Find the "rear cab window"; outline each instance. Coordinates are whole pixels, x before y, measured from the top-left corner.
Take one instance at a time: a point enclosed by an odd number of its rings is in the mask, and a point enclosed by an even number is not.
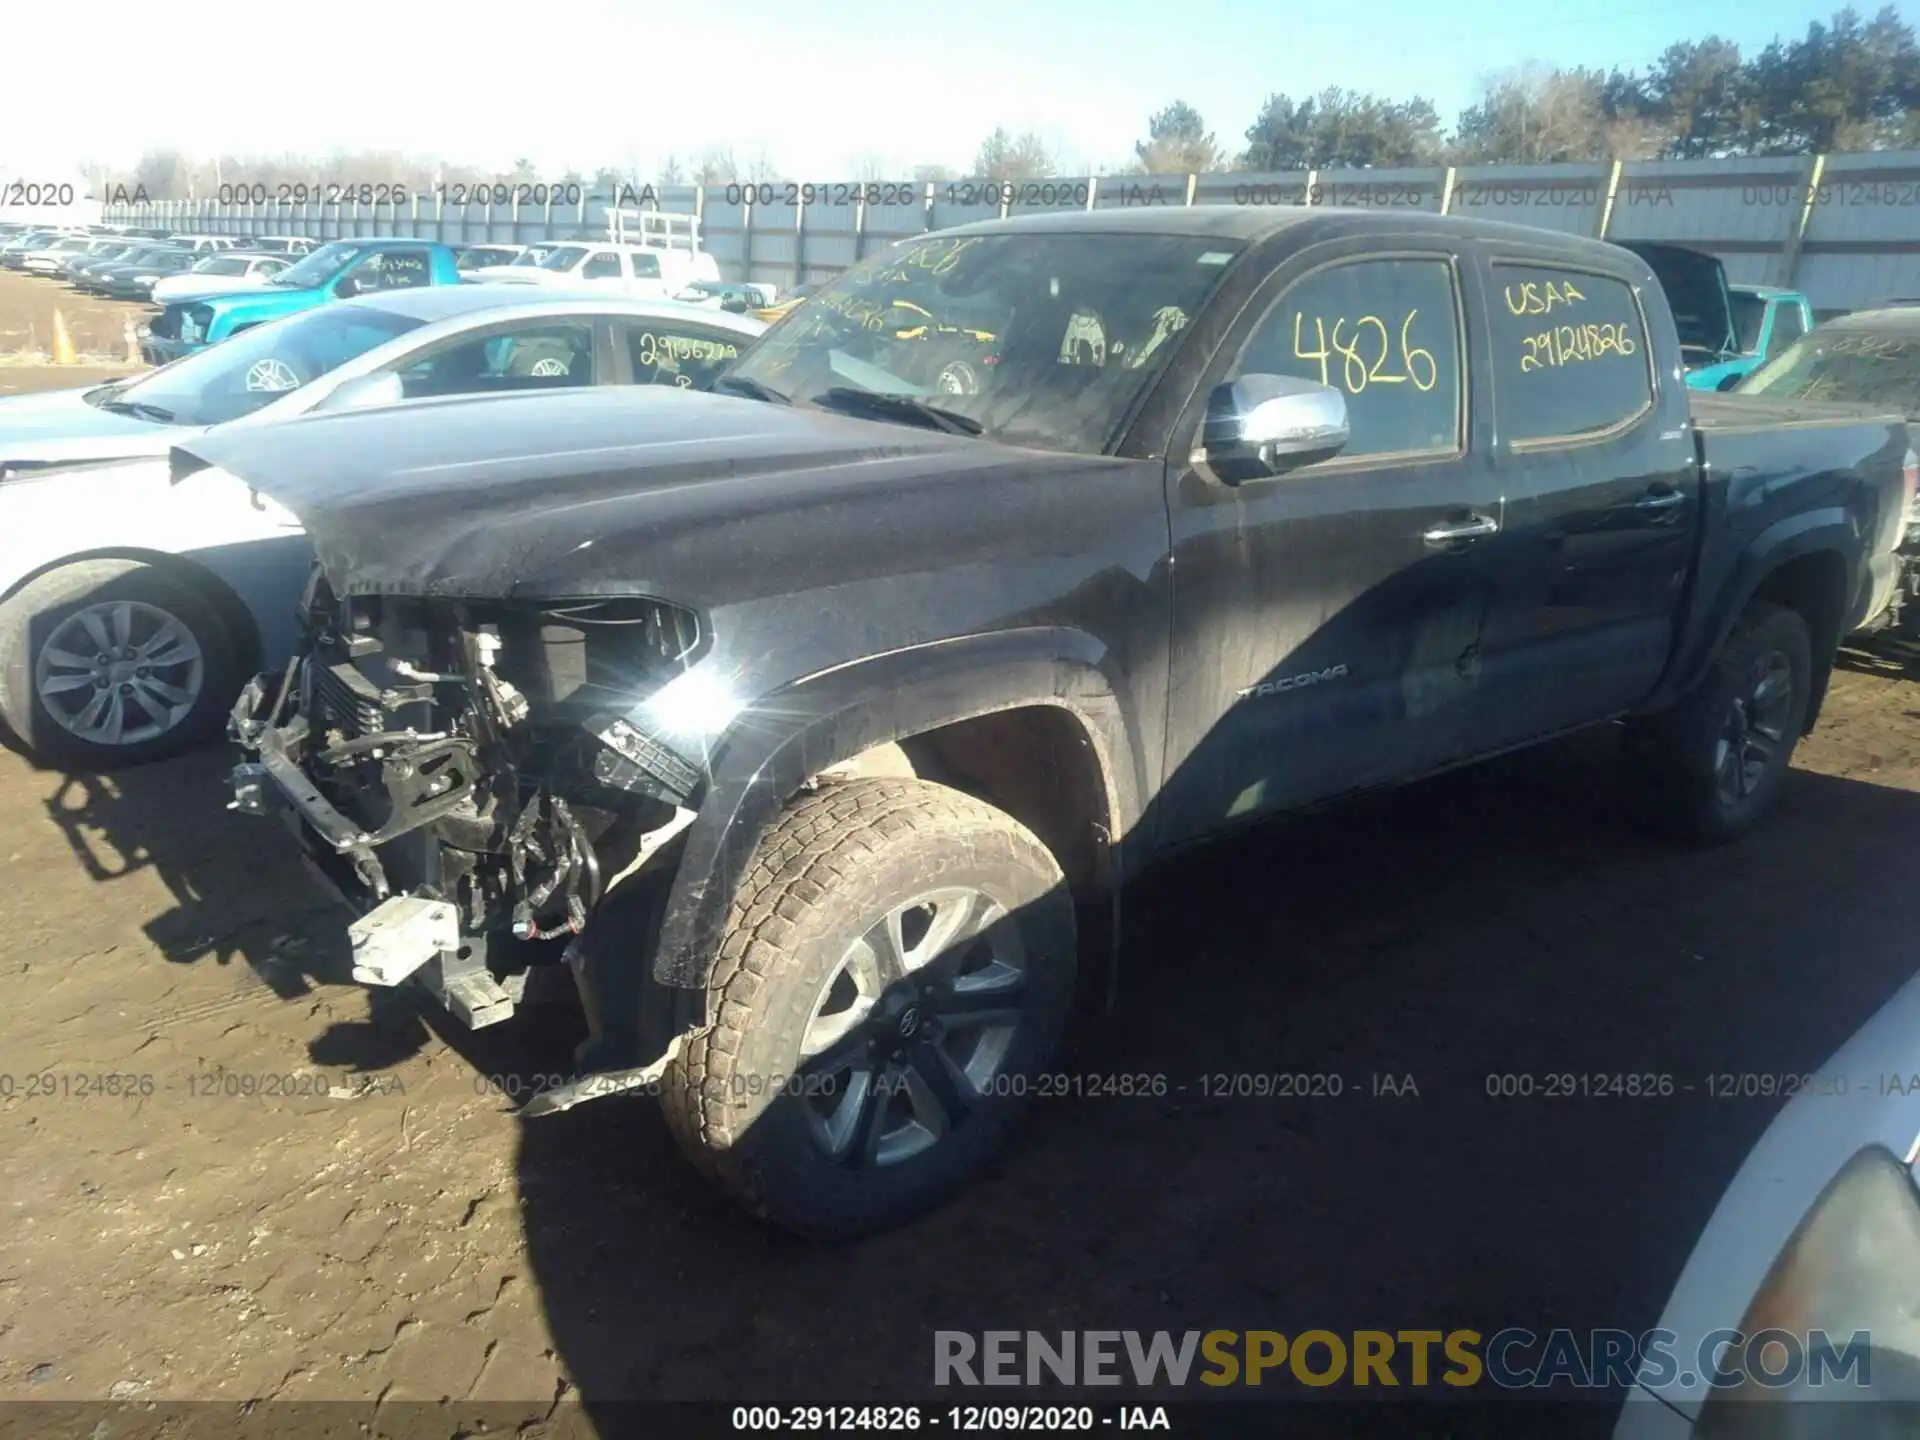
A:
[[[1655,396],[1643,310],[1631,284],[1593,271],[1544,263],[1495,261],[1488,303],[1496,382],[1494,411],[1497,429],[1511,445],[1546,444],[1602,438],[1624,430],[1654,408]]]

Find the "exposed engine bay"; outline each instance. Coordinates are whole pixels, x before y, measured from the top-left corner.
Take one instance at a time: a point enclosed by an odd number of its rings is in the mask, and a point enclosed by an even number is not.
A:
[[[352,929],[357,980],[393,985],[417,972],[460,1019],[477,1026],[508,1017],[545,942],[579,934],[609,884],[684,816],[702,781],[702,767],[655,733],[644,704],[690,665],[703,647],[698,616],[645,598],[520,604],[383,596],[335,597],[317,567],[305,598],[306,640],[280,677],[256,676],[234,707],[232,737],[256,757],[234,770],[235,808],[251,813],[290,809],[308,856],[362,918]]]

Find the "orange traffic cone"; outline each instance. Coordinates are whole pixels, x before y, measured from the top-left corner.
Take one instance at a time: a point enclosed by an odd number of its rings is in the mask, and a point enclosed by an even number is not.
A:
[[[53,363],[61,365],[75,364],[76,358],[74,347],[65,323],[63,313],[56,309],[54,313],[53,330]]]

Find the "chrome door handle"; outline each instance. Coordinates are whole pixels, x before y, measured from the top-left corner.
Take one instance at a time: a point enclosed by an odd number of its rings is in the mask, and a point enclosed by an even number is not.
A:
[[[1684,492],[1676,490],[1650,492],[1635,504],[1634,508],[1642,513],[1657,514],[1666,512],[1686,502],[1687,497]]]
[[[1426,530],[1423,535],[1423,540],[1429,547],[1448,548],[1460,543],[1490,536],[1497,533],[1500,527],[1498,519],[1474,513],[1464,520],[1435,526]]]

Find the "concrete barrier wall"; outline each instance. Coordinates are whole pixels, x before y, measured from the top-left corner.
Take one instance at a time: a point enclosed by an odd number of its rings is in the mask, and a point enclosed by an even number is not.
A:
[[[492,192],[458,205],[444,194],[386,203],[220,205],[210,201],[106,204],[105,222],[216,233],[297,234],[326,239],[372,235],[422,236],[456,244],[611,238],[618,232],[617,214],[653,207],[701,216],[703,238],[727,279],[765,281],[781,289],[824,280],[900,238],[1001,215],[1166,205],[1320,205],[1467,215],[1619,240],[1668,240],[1708,250],[1723,258],[1732,280],[1804,289],[1821,312],[1861,308],[1898,296],[1920,295],[1920,151],[1804,157],[1602,164],[1079,177],[1015,182],[980,180],[812,185],[776,182],[657,187],[635,183],[612,194],[569,194],[540,205],[497,203]]]

